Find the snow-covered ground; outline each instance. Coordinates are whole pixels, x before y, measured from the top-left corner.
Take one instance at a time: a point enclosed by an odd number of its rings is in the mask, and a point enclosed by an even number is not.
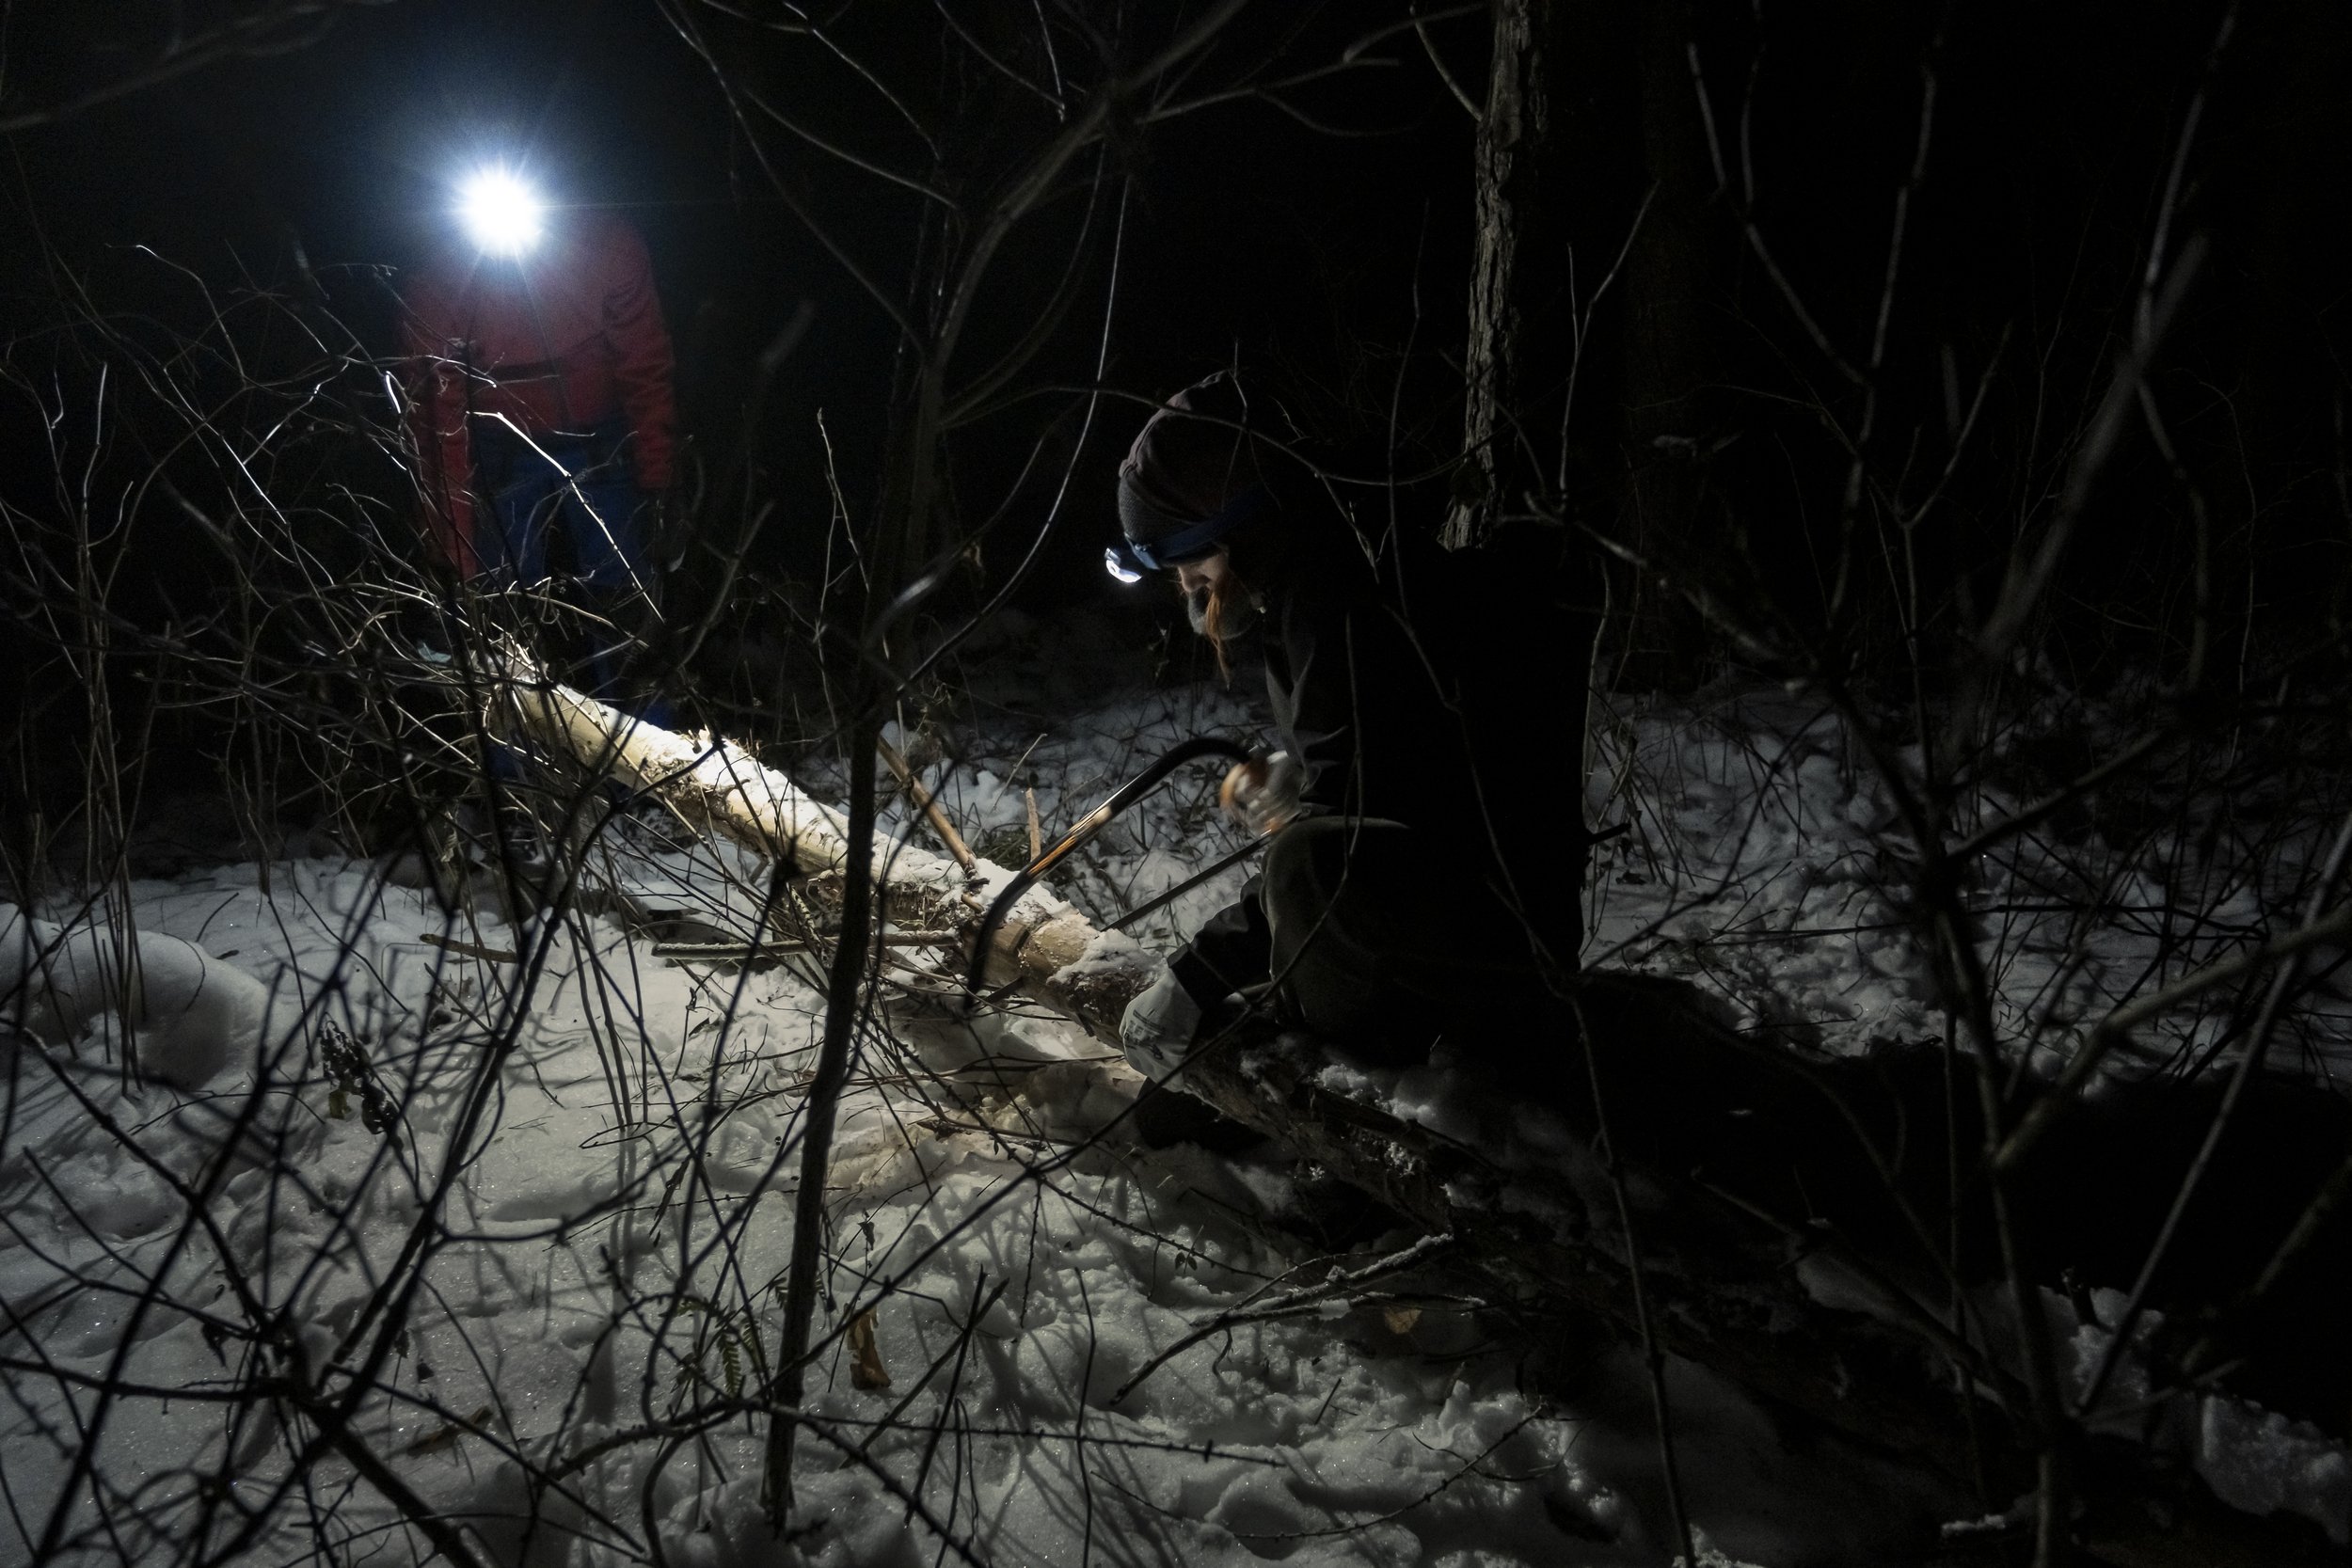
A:
[[[1756,1026],[1835,1053],[1852,1053],[1875,1039],[1940,1037],[1949,1027],[1916,941],[1907,844],[1889,791],[1835,711],[1820,701],[1755,687],[1727,689],[1696,704],[1632,705],[1602,724],[1586,809],[1594,823],[1629,823],[1628,834],[1598,848],[1589,892],[1586,962],[1686,975],[1718,992]],[[2212,769],[2201,779],[2168,775],[2148,799],[2125,780],[1985,848],[1962,892],[1987,969],[2003,1045],[2054,1068],[2104,1013],[2294,927],[2316,863],[2345,811],[2342,779],[2312,783],[2204,758]],[[2093,707],[2049,718],[2065,749],[2039,736],[2013,736],[1953,801],[1949,831],[1971,835],[2018,815],[2138,736],[2114,713]],[[2314,966],[2314,996],[2296,1014],[2275,1065],[2334,1079],[2352,1068],[2352,993],[2337,983],[2344,954],[2332,948]],[[2215,1043],[2238,996],[2225,988],[2158,1020],[2117,1066],[2139,1073]],[[1901,750],[1905,768],[1919,766],[1915,745]]]
[[[418,1514],[461,1522],[493,1562],[840,1563],[1650,1563],[1673,1554],[1645,1381],[1633,1355],[1597,1341],[1540,1346],[1425,1271],[1317,1290],[1412,1243],[1402,1230],[1334,1258],[1284,1224],[1297,1173],[1274,1159],[1088,1140],[1133,1097],[1133,1078],[1070,1023],[1020,1010],[967,1024],[939,1002],[952,955],[895,947],[884,1004],[865,1022],[827,1196],[827,1354],[809,1384],[792,1534],[779,1543],[761,1503],[764,1424],[743,1412],[775,1345],[797,1170],[799,1116],[823,1012],[818,957],[755,970],[657,956],[655,935],[610,911],[509,921],[486,895],[447,911],[392,865],[327,856],[136,881],[96,910],[57,901],[13,924],[4,972],[34,937],[64,956],[18,990],[0,1155],[0,1296],[8,1403],[0,1412],[0,1561],[62,1540],[65,1560],[195,1561],[235,1543],[250,1561],[408,1563],[435,1548]],[[1625,712],[1605,732],[1589,816],[1635,825],[1598,856],[1587,958],[1700,979],[1749,1018],[1833,1052],[1945,1031],[1882,847],[1892,810],[1833,717],[1766,691]],[[1994,956],[2003,1025],[2022,1049],[2058,1050],[2090,1015],[2277,923],[2316,828],[2217,853],[2191,821],[2127,847],[2031,836],[1990,858],[1969,895]],[[1743,1563],[1868,1562],[1981,1507],[1924,1477],[1832,1447],[1789,1453],[1768,1416],[1695,1367],[1671,1368],[1680,1470],[1705,1558]],[[983,854],[1025,854],[1030,790],[1048,838],[1170,742],[1209,728],[1255,736],[1252,706],[1214,686],[1110,696],[1041,736],[1003,718],[912,748],[947,813]],[[1056,890],[1102,920],[1169,888],[1234,845],[1203,765],[1099,837]],[[754,921],[766,883],[734,853],[671,851],[618,830],[619,867],[594,873],[721,932]],[[2243,1463],[2238,1500],[2310,1513],[2344,1539],[2352,1482],[2343,1446],[2277,1424],[2210,1440]],[[1146,946],[1168,946],[1231,898],[1248,872],[1238,866],[1135,927]],[[156,1083],[121,1083],[123,960],[135,952],[147,980],[135,1037]],[[2310,1066],[2344,1066],[2344,1015],[2321,1009],[2296,1036]],[[1969,810],[1998,814],[2032,792],[1988,783]]]

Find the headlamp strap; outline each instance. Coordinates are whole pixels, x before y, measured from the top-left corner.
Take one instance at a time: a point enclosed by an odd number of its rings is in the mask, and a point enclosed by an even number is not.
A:
[[[1183,563],[1207,554],[1228,532],[1256,514],[1271,498],[1263,484],[1253,484],[1227,501],[1221,509],[1211,516],[1152,542],[1127,540],[1126,554],[1146,568],[1155,570]]]

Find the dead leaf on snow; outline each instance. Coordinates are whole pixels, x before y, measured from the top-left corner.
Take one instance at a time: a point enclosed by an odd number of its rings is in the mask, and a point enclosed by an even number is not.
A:
[[[851,1321],[846,1332],[847,1344],[851,1357],[850,1373],[852,1387],[864,1391],[886,1390],[892,1386],[891,1379],[880,1354],[876,1334],[874,1310],[869,1308]]]

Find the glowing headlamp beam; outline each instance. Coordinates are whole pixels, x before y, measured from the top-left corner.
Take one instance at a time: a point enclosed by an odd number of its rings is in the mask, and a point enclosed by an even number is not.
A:
[[[457,214],[476,245],[487,254],[517,256],[534,245],[544,232],[546,209],[538,194],[516,175],[501,169],[485,169],[469,177],[461,187]]]

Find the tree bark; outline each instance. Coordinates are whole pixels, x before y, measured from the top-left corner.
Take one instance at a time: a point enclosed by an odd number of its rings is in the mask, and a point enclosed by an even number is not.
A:
[[[1475,546],[1532,483],[1542,489],[1529,421],[1537,388],[1550,378],[1540,330],[1555,313],[1565,259],[1554,243],[1564,191],[1565,141],[1553,82],[1555,56],[1567,41],[1568,0],[1495,0],[1491,70],[1474,152],[1475,232],[1466,350],[1464,456],[1441,541],[1451,549]]]
[[[1650,548],[1679,544],[1697,529],[1705,505],[1706,390],[1714,376],[1704,316],[1720,271],[1709,162],[1687,63],[1695,24],[1688,0],[1661,0],[1628,10],[1572,0],[1496,0],[1490,72],[1474,156],[1475,225],[1465,357],[1465,447],[1442,541],[1454,549],[1480,544],[1506,518],[1534,511],[1619,527]],[[1692,616],[1645,608],[1636,634],[1639,679],[1681,684],[1698,665],[1702,636]]]

